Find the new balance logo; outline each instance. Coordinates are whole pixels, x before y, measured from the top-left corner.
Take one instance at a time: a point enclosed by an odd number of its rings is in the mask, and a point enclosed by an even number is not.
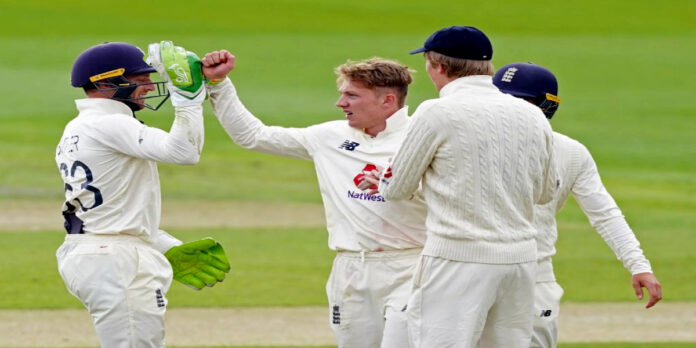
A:
[[[550,317],[552,313],[552,310],[541,310],[540,318],[541,317]]]
[[[160,307],[165,307],[165,304],[164,297],[160,289],[156,289],[155,293],[156,295],[156,299],[157,307],[162,308]]]
[[[332,320],[333,324],[335,324],[339,325],[340,323],[340,312],[339,307],[338,305],[334,305],[333,308],[332,316]]]
[[[345,140],[338,148],[340,149],[344,149],[350,151],[354,151],[356,147],[360,145],[360,144],[356,142],[352,142],[349,140]]]
[[[515,75],[517,70],[519,70],[515,67],[509,67],[505,72],[502,78],[501,77],[501,81],[506,82],[511,82]]]

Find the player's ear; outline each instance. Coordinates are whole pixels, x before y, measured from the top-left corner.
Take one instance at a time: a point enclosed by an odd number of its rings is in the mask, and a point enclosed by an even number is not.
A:
[[[393,92],[388,92],[384,94],[383,98],[382,103],[385,107],[390,108],[398,103],[398,99],[396,96]]]
[[[446,67],[442,64],[438,63],[436,67],[435,67],[440,74],[447,75],[447,71]]]

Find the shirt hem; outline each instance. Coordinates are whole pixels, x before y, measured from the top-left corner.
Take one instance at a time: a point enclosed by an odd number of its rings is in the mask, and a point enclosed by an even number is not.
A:
[[[429,234],[423,250],[423,255],[438,257],[450,260],[466,262],[493,264],[512,264],[532,262],[536,262],[536,243],[534,239],[519,241],[487,241],[463,239],[451,239],[437,235]]]

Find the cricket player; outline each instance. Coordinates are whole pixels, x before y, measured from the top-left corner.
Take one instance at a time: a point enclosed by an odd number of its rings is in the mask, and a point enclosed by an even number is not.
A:
[[[221,245],[210,238],[184,244],[159,228],[161,199],[157,163],[194,164],[198,162],[203,144],[202,103],[206,95],[198,57],[167,41],[150,45],[150,65],[143,61],[144,53],[138,47],[122,42],[103,43],[89,48],[78,56],[72,68],[71,84],[84,90],[86,97],[75,101],[80,114],[68,123],[57,147],[55,159],[64,183],[66,201],[62,204],[67,237],[56,253],[59,271],[70,293],[79,299],[89,311],[102,347],[165,347],[164,318],[167,301],[165,296],[173,278],[193,288],[200,289],[223,280],[230,267]],[[174,121],[169,132],[147,126],[135,117],[135,112],[147,107],[157,110],[170,94],[175,111]],[[166,82],[152,83],[149,74],[159,72]],[[158,106],[147,103],[151,97],[162,98]]]
[[[558,342],[558,322],[560,305],[563,289],[556,281],[552,265],[552,256],[556,254],[555,245],[558,234],[555,216],[563,207],[571,192],[592,225],[613,251],[624,266],[632,275],[632,285],[638,298],[643,299],[643,286],[647,289],[650,296],[645,308],[650,308],[661,299],[661,286],[652,272],[650,264],[644,255],[639,243],[614,200],[603,185],[595,163],[587,148],[577,141],[554,131],[553,136],[553,149],[560,181],[560,186],[551,202],[535,207],[535,224],[540,232],[537,236],[537,273],[535,289],[535,317],[531,347],[556,347]],[[554,75],[544,67],[530,63],[513,63],[502,67],[493,77],[493,83],[503,92],[525,100],[539,107],[550,121],[560,104],[557,81]]]
[[[287,128],[265,125],[247,110],[240,100],[234,85],[226,76],[233,69],[235,57],[225,50],[208,53],[203,59],[204,73],[211,79],[225,80],[208,88],[214,112],[223,127],[234,142],[245,148],[271,154],[313,161],[315,166],[324,206],[329,237],[328,246],[337,252],[326,288],[329,301],[329,322],[340,347],[368,348],[373,347],[404,347],[408,345],[405,317],[401,311],[407,303],[412,275],[425,239],[424,223],[426,210],[423,200],[418,194],[398,202],[388,202],[380,195],[365,194],[356,188],[364,172],[387,163],[403,140],[410,121],[405,103],[408,86],[412,80],[408,68],[393,61],[375,58],[358,62],[349,62],[337,67],[339,98],[335,105],[344,111],[346,119],[326,122],[305,128]]]
[[[428,208],[427,237],[419,267],[414,277],[412,293],[407,310],[409,332],[413,347],[528,347],[532,331],[533,296],[536,264],[536,229],[533,223],[535,205],[549,202],[557,185],[552,154],[552,131],[542,112],[531,104],[502,93],[493,85],[492,46],[486,35],[475,27],[455,26],[438,30],[425,41],[424,46],[410,53],[425,52],[426,70],[441,97],[423,102],[416,110],[404,142],[389,168],[381,176],[377,190],[390,202],[410,197],[421,184]]]

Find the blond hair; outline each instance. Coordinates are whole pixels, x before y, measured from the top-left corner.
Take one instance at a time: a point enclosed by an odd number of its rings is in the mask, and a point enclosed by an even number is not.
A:
[[[433,66],[442,65],[448,77],[460,77],[474,75],[487,75],[494,76],[494,68],[490,60],[474,60],[450,57],[433,51],[426,51],[425,56]]]
[[[337,76],[337,84],[340,85],[346,80],[357,82],[371,89],[375,89],[377,93],[383,94],[383,89],[389,89],[394,91],[396,95],[399,107],[404,105],[408,90],[408,86],[412,81],[411,73],[416,72],[395,61],[376,57],[365,60],[356,62],[350,60],[334,69]]]

